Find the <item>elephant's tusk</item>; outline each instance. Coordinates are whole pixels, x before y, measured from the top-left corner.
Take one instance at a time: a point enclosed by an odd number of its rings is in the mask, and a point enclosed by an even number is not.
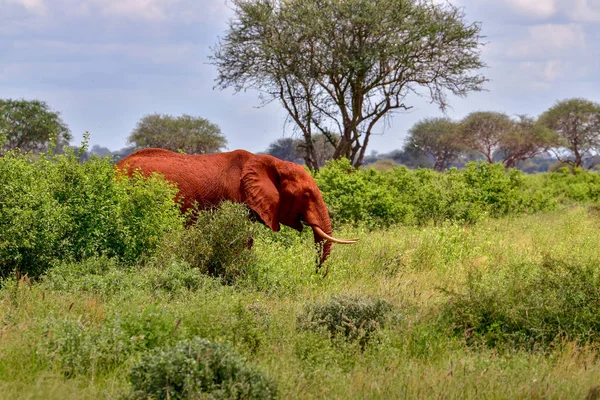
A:
[[[352,244],[359,240],[360,239],[343,240],[345,239],[338,239],[327,234],[321,229],[317,226],[312,225],[314,226],[311,226],[315,233],[324,239],[328,240],[335,243],[344,244]]]

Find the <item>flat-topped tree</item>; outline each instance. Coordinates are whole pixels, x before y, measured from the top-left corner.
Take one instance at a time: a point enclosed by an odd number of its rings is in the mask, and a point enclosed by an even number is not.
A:
[[[208,154],[221,152],[227,146],[227,140],[217,125],[204,118],[184,114],[177,117],[155,113],[144,116],[139,122],[128,138],[128,142],[133,145],[136,150],[151,147],[162,148],[174,151],[182,151],[191,154]]]
[[[336,147],[334,158],[348,157],[356,167],[361,165],[372,133],[377,126],[395,111],[411,109],[406,97],[411,93],[424,95],[442,108],[446,107],[448,94],[463,96],[472,91],[480,91],[486,79],[475,71],[485,66],[480,57],[482,44],[479,23],[467,23],[463,9],[447,3],[440,4],[425,0],[233,0],[234,14],[226,34],[213,49],[212,61],[218,68],[217,88],[233,87],[237,91],[249,88],[258,89],[264,104],[278,99],[305,140],[309,168],[318,169],[311,137],[318,132],[328,136]],[[338,142],[331,136],[335,133],[341,136]]]
[[[559,145],[553,149],[557,159],[563,163],[576,167],[583,167],[586,157],[591,157],[594,153],[600,151],[600,104],[589,100],[578,98],[574,98],[558,102],[539,117],[539,123],[544,126],[553,131],[558,135]]]
[[[409,131],[407,139],[404,148],[407,151],[416,155],[427,155],[433,157],[434,161],[434,170],[442,172],[465,151],[465,149],[460,143],[458,136],[457,123],[448,118],[426,118],[416,123]]]
[[[0,154],[6,151],[18,149],[24,152],[40,152],[48,150],[49,145],[53,143],[58,151],[62,150],[72,137],[69,128],[62,120],[59,113],[51,110],[45,102],[37,100],[11,99],[0,99]]]

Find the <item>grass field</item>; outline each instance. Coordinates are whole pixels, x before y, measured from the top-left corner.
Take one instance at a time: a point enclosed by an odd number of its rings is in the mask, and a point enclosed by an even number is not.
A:
[[[254,368],[276,383],[279,398],[374,398],[586,398],[594,398],[600,379],[597,334],[600,330],[600,291],[598,287],[600,251],[600,216],[586,207],[513,218],[484,220],[472,226],[453,224],[417,228],[399,227],[371,232],[350,228],[338,231],[340,236],[358,236],[362,240],[354,246],[336,246],[329,262],[329,277],[323,280],[313,269],[314,252],[309,232],[303,235],[287,230],[277,235],[261,229],[252,250],[256,257],[249,276],[227,286],[179,262],[149,262],[146,266],[126,269],[105,258],[56,267],[45,278],[34,282],[26,278],[6,280],[0,291],[0,391],[2,398],[37,399],[85,399],[131,397],[129,373],[145,352],[189,338],[201,337],[217,343],[228,343]],[[356,335],[334,334],[318,324],[305,324],[320,306],[331,304],[332,298],[357,299],[358,304],[386,303],[368,335],[364,326],[352,327]]]

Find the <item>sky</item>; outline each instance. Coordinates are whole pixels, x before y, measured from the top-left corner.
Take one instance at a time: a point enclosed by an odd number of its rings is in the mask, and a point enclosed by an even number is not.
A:
[[[224,36],[232,13],[231,4],[223,0],[0,0],[0,98],[42,99],[55,111],[59,111],[75,137],[71,144],[77,145],[87,130],[91,136],[90,142],[116,151],[127,145],[127,138],[143,115],[158,113],[175,115],[188,114],[205,118],[217,124],[227,138],[229,151],[241,148],[255,152],[264,151],[272,141],[292,135],[291,126],[284,123],[286,114],[277,102],[261,108],[257,91],[237,92],[215,89],[216,68],[209,64],[208,56],[219,38]],[[481,22],[485,42],[482,57],[488,67],[481,71],[489,79],[484,92],[472,93],[465,98],[451,98],[447,116],[458,120],[473,111],[501,111],[510,115],[525,114],[537,116],[559,100],[578,96],[600,103],[600,0],[451,0],[465,10],[467,22]],[[368,153],[373,150],[383,153],[402,147],[408,130],[421,118],[444,116],[437,106],[417,96],[406,99],[412,110],[395,114],[387,126],[381,125],[370,141]]]

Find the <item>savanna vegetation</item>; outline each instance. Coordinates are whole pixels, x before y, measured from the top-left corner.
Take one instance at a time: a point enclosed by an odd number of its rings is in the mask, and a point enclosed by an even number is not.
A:
[[[296,398],[594,398],[599,391],[600,295],[600,210],[600,174],[579,169],[532,175],[484,162],[442,172],[401,168],[355,170],[347,160],[330,163],[315,177],[330,207],[336,234],[362,238],[356,245],[334,247],[326,280],[314,271],[315,252],[311,233],[284,229],[278,234],[248,220],[244,206],[225,203],[220,210],[202,212],[188,229],[173,200],[174,189],[157,177],[147,180],[117,176],[109,159],[94,158],[80,163],[79,154],[69,151],[60,155],[47,154],[34,158],[12,151],[0,159],[0,392],[4,398],[84,399],[113,398],[232,398],[243,399]]]

